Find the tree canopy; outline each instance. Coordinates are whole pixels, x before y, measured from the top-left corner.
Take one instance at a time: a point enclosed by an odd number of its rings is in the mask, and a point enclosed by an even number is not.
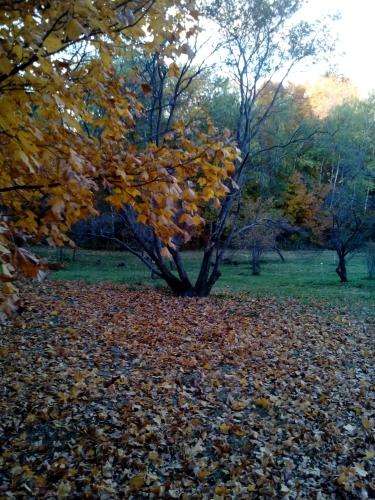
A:
[[[36,276],[42,269],[28,252],[19,250],[20,243],[30,237],[37,241],[60,245],[68,241],[66,233],[74,222],[95,213],[93,193],[99,189],[108,192],[108,200],[116,207],[127,203],[137,211],[139,222],[150,224],[162,241],[169,242],[175,233],[185,233],[176,223],[176,213],[188,225],[202,223],[197,213],[199,200],[217,199],[227,192],[223,182],[230,173],[237,153],[227,137],[218,138],[213,129],[191,141],[183,123],[179,122],[163,144],[159,146],[152,142],[140,150],[128,140],[129,132],[142,115],[142,106],[124,80],[115,73],[113,58],[126,55],[137,44],[142,43],[147,50],[165,50],[168,57],[176,57],[188,49],[182,44],[173,44],[175,40],[188,36],[197,13],[191,1],[181,1],[176,11],[173,1],[135,1],[131,2],[78,0],[52,2],[26,1],[1,2],[0,27],[0,106],[1,110],[0,133],[0,202],[1,212],[0,253],[2,261],[1,288],[2,310],[9,312],[14,305],[15,291],[12,283],[16,267],[26,275]],[[200,179],[199,191],[193,190]]]

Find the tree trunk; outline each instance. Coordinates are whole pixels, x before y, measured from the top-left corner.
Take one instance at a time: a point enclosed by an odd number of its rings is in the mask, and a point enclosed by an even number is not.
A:
[[[260,262],[258,257],[253,255],[252,258],[252,275],[256,276],[260,275]]]
[[[345,256],[343,253],[339,252],[338,253],[339,260],[338,265],[336,268],[336,273],[337,273],[339,277],[341,282],[344,283],[348,281],[347,276],[346,263]]]
[[[256,276],[260,274],[261,270],[260,265],[260,260],[261,252],[260,248],[256,245],[253,245],[251,251],[251,261],[252,275]]]
[[[197,279],[195,285],[181,294],[179,295],[194,297],[205,297],[209,296],[214,285],[217,282],[221,275],[221,272],[219,270],[219,266],[220,260],[216,257],[215,261],[212,264],[212,259],[214,251],[214,247],[210,247],[204,251],[204,255],[202,261],[199,274]]]
[[[158,260],[155,264],[157,268],[157,276],[164,280],[170,288],[175,294],[183,296],[188,295],[190,291],[193,287],[190,281],[187,276],[181,276],[177,277],[169,270],[167,266],[162,260]]]
[[[162,279],[164,279],[172,292],[179,296],[186,297],[206,297],[210,295],[212,288],[221,275],[222,274],[218,271],[215,273],[211,273],[208,279],[197,284],[193,286],[189,280],[182,280],[176,277],[172,278],[172,280],[170,276],[162,276]]]
[[[275,245],[274,249],[280,258],[282,262],[285,262],[285,258],[282,253],[280,249],[276,246]]]

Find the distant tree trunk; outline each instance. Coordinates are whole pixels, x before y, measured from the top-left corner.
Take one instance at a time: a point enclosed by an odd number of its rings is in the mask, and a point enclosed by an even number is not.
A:
[[[375,242],[370,242],[368,246],[367,265],[368,271],[368,275],[369,279],[375,279]]]
[[[260,265],[261,249],[258,245],[254,244],[251,249],[251,261],[252,275],[256,276],[260,274],[261,270]]]
[[[285,262],[285,258],[282,253],[280,249],[276,246],[275,245],[274,249],[276,253],[277,253],[280,258],[282,262]]]
[[[337,273],[339,277],[341,282],[344,283],[348,281],[347,276],[345,253],[341,251],[337,252],[339,259],[339,260],[338,264],[336,268],[336,273]]]
[[[64,260],[64,251],[63,247],[59,247],[57,252],[58,256],[58,261],[61,262]]]

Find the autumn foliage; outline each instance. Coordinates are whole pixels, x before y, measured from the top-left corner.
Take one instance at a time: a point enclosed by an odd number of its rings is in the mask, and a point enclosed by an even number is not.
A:
[[[162,48],[163,41],[168,40],[167,55],[172,60],[187,48],[172,42],[190,33],[197,14],[192,1],[180,2],[178,11],[172,14],[168,9],[175,3],[170,0],[122,2],[114,1],[71,0],[49,2],[43,1],[2,2],[0,17],[0,254],[2,266],[0,296],[1,312],[10,313],[15,304],[16,292],[13,282],[16,271],[35,278],[42,269],[34,257],[19,247],[26,241],[43,241],[55,246],[69,242],[66,232],[79,219],[95,214],[95,192],[101,190],[107,193],[107,198],[116,208],[128,203],[137,211],[139,222],[150,225],[163,242],[170,245],[172,236],[179,233],[185,238],[189,237],[186,225],[199,225],[202,221],[199,212],[200,203],[212,201],[217,204],[226,191],[224,180],[231,174],[237,153],[226,137],[219,138],[213,128],[193,139],[180,121],[160,147],[152,143],[141,150],[129,140],[129,133],[137,121],[142,119],[142,107],[123,79],[117,76],[112,63],[115,57],[125,57],[134,44],[144,43],[147,50]],[[186,223],[183,231],[180,222]]]
[[[371,498],[375,495],[374,448],[373,319],[344,314],[345,308],[320,303],[314,307],[295,300],[281,300],[243,295],[199,299],[177,298],[151,289],[130,291],[125,286],[112,284],[86,285],[82,283],[51,281],[24,292],[25,314],[5,327],[0,338],[0,351],[2,379],[0,405],[0,495],[41,498],[243,498]]]

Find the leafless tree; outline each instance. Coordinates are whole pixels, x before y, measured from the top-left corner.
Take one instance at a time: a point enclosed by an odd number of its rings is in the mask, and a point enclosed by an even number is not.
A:
[[[374,229],[375,221],[373,210],[364,212],[363,207],[363,201],[344,188],[338,189],[336,186],[336,190],[328,195],[325,201],[325,205],[322,210],[318,226],[320,233],[320,244],[326,248],[336,251],[338,259],[338,263],[336,268],[336,272],[343,283],[348,282],[347,267],[347,257],[354,252],[362,248],[369,238]]]

